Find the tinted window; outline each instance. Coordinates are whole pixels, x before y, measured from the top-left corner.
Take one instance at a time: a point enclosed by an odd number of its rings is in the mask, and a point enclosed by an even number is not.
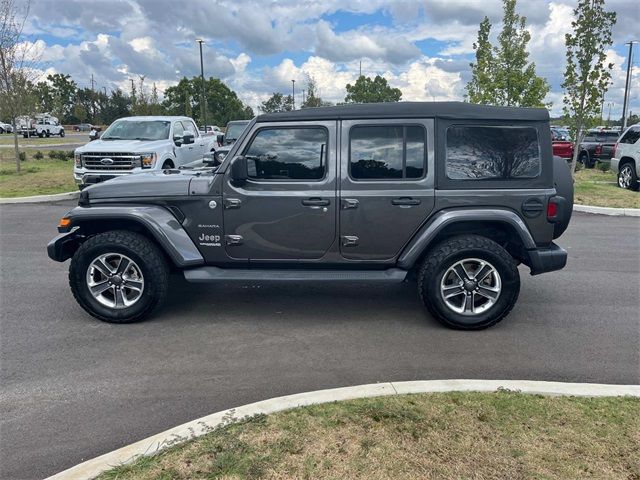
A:
[[[629,129],[620,140],[619,142],[622,143],[629,144],[633,144],[637,142],[640,138],[640,127],[635,127]]]
[[[528,127],[491,127],[469,126],[452,126],[447,129],[447,146],[446,173],[448,178],[459,180],[531,178],[539,175],[541,165],[539,144],[536,129]]]
[[[254,179],[287,180],[321,179],[325,176],[327,136],[326,130],[322,128],[282,128],[280,129],[262,129],[257,133],[245,154],[248,161],[249,177]]]
[[[414,179],[423,177],[425,170],[425,145],[426,141],[424,128],[417,126],[365,126],[352,128],[350,132],[350,172],[353,179]]]
[[[594,135],[590,134],[586,136],[585,137],[583,141],[584,142],[596,142],[596,137]]]

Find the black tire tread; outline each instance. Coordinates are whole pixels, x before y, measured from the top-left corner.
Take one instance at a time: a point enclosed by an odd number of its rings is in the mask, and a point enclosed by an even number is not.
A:
[[[116,230],[98,234],[85,241],[75,253],[71,260],[69,271],[69,283],[74,297],[80,306],[91,315],[100,320],[111,323],[133,323],[142,320],[160,307],[167,294],[169,273],[167,264],[162,253],[156,245],[146,237],[138,233],[120,230]],[[122,319],[103,316],[93,309],[80,292],[81,283],[84,279],[84,274],[78,266],[79,259],[89,250],[99,245],[114,245],[127,247],[135,251],[138,256],[142,258],[148,271],[150,271],[157,291],[151,304],[144,310],[135,316]]]
[[[486,237],[471,234],[452,237],[441,242],[428,254],[420,268],[418,276],[418,288],[421,299],[428,310],[438,321],[449,327],[462,330],[478,330],[487,328],[497,324],[509,314],[515,305],[515,301],[510,302],[509,307],[491,321],[480,325],[472,326],[467,326],[452,322],[438,311],[433,305],[425,287],[425,282],[435,274],[440,266],[450,254],[466,250],[481,249],[490,251],[507,262],[518,276],[517,263],[509,253],[494,241]],[[520,287],[519,282],[513,296],[517,299]]]

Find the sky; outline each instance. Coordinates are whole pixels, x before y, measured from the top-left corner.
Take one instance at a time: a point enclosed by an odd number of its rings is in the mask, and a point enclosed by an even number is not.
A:
[[[309,76],[316,80],[321,98],[334,102],[343,101],[346,94],[345,85],[356,81],[360,70],[367,76],[383,75],[391,85],[402,89],[404,101],[462,100],[474,57],[472,45],[476,38],[479,24],[485,15],[492,21],[494,38],[501,28],[502,0],[284,0],[280,1],[206,0],[32,0],[30,13],[24,31],[26,39],[40,55],[40,67],[44,74],[56,72],[70,74],[80,87],[89,86],[92,73],[98,88],[130,90],[130,78],[145,77],[145,86],[155,82],[161,92],[184,76],[200,75],[197,37],[206,40],[203,47],[205,76],[219,77],[258,113],[257,107],[274,92],[291,93],[292,79],[296,79],[296,104],[302,100],[302,90]],[[545,77],[552,88],[545,101],[552,102],[551,114],[558,115],[562,112],[562,84],[565,61],[564,35],[569,31],[576,0],[519,0],[516,9],[526,17],[531,39],[529,44],[530,60],[535,62],[538,75]],[[640,40],[640,0],[607,0],[606,8],[617,12],[618,19],[613,32],[614,43],[607,53],[608,60],[614,63],[613,83],[605,98],[605,120],[610,109],[612,118],[619,118],[622,110],[628,51],[625,41]],[[630,104],[631,112],[640,112],[640,44],[635,46]]]

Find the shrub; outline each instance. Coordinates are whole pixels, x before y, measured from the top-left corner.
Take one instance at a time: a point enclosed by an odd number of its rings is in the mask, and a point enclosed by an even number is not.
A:
[[[50,150],[47,155],[49,158],[53,160],[56,159],[58,154],[57,151],[51,150]]]
[[[584,168],[584,165],[580,162],[576,162],[576,172],[578,172]]]
[[[37,151],[33,154],[33,158],[36,160],[42,160],[44,157],[43,153],[41,151]]]
[[[21,162],[27,161],[26,160],[26,152],[22,151],[24,152],[19,152],[19,158]]]
[[[600,171],[605,172],[609,171],[610,169],[610,163],[608,162],[597,162],[596,166]]]

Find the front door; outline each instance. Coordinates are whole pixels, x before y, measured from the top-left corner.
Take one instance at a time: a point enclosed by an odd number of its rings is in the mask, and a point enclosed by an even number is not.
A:
[[[433,120],[351,120],[341,122],[341,170],[339,223],[341,256],[351,260],[390,260],[399,254],[403,247],[427,218],[434,205],[433,138]]]
[[[229,257],[251,261],[264,261],[311,260],[323,257],[335,240],[337,207],[336,197],[336,122],[298,122],[290,124],[282,123],[275,125],[257,123],[239,152],[247,158],[249,178],[245,184],[240,186],[231,184],[229,168],[225,175],[223,195],[224,214],[225,247]]]

